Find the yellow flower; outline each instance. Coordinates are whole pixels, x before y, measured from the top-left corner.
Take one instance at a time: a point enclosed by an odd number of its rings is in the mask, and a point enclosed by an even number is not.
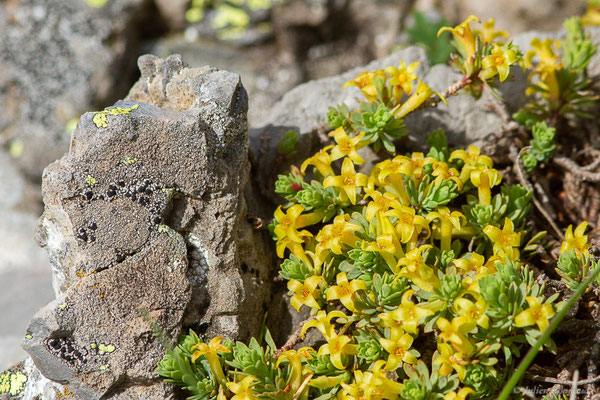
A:
[[[397,99],[400,100],[403,91],[405,95],[409,95],[412,91],[413,86],[412,82],[417,79],[417,75],[414,72],[418,66],[420,62],[414,62],[407,67],[404,61],[400,61],[399,67],[397,68],[390,66],[385,69],[385,72],[390,75],[390,79],[389,84],[394,86],[395,89],[402,89],[397,91]]]
[[[367,176],[361,173],[356,173],[353,162],[349,158],[345,158],[342,165],[341,174],[338,176],[330,176],[326,177],[323,183],[324,188],[333,187],[337,187],[341,189],[340,193],[342,196],[342,201],[349,199],[352,205],[356,204],[356,193],[358,188],[361,187],[366,186],[368,180]]]
[[[427,216],[428,221],[438,220],[438,224],[433,228],[437,228],[437,232],[441,240],[440,247],[442,251],[450,251],[451,247],[453,228],[460,232],[462,226],[466,221],[466,217],[458,211],[452,211],[452,213],[448,207],[442,206],[437,208],[437,211],[432,211]]]
[[[545,331],[549,325],[549,320],[555,313],[555,312],[551,304],[541,304],[537,298],[532,296],[527,296],[525,300],[526,300],[530,308],[523,311],[515,316],[515,326],[520,327],[530,326],[531,325],[536,324],[541,332]]]
[[[275,235],[279,239],[286,237],[295,242],[300,243],[304,243],[304,237],[312,237],[311,233],[305,230],[299,232],[298,229],[307,226],[312,221],[308,221],[300,214],[305,210],[299,203],[288,208],[287,213],[283,213],[280,205],[276,210],[274,214],[277,224],[274,230]]]
[[[433,169],[432,176],[437,177],[434,181],[437,185],[444,181],[450,180],[456,183],[458,192],[462,189],[463,183],[460,179],[460,175],[456,168],[450,168],[448,164],[444,162],[436,161],[433,164]]]
[[[337,144],[331,151],[331,160],[334,161],[343,157],[348,157],[356,164],[363,164],[365,161],[358,155],[357,150],[367,145],[367,142],[360,142],[364,136],[364,132],[361,133],[351,138],[347,135],[343,127],[339,127],[333,131],[333,137]]]
[[[492,18],[483,23],[480,33],[482,38],[482,42],[485,44],[493,41],[497,38],[502,38],[506,40],[509,36],[507,32],[502,30],[498,31],[494,31],[495,25],[495,20]]]
[[[414,339],[410,334],[406,333],[400,328],[395,329],[391,329],[391,335],[390,339],[380,338],[379,340],[381,345],[389,354],[385,369],[389,371],[393,371],[402,366],[403,363],[414,364],[418,361],[415,355],[408,351],[412,344]]]
[[[462,44],[465,51],[465,56],[468,61],[474,54],[476,50],[476,43],[475,38],[471,30],[470,25],[472,21],[480,22],[478,18],[471,14],[466,20],[454,28],[446,27],[440,29],[437,34],[438,38],[442,32],[447,31],[451,32],[455,39]]]
[[[366,251],[378,252],[383,258],[391,269],[395,270],[397,262],[397,258],[404,255],[402,248],[396,236],[396,232],[389,218],[379,213],[376,216],[376,230],[375,234],[376,238],[375,242],[371,242],[363,241],[361,248]]]
[[[422,256],[422,251],[432,246],[429,245],[423,245],[406,253],[405,257],[401,258],[398,262],[397,268],[404,266],[399,272],[400,276],[405,277],[410,280],[421,289],[427,292],[433,292],[435,288],[439,287],[440,283],[439,279],[435,274],[432,268],[425,263]]]
[[[383,212],[387,211],[391,207],[402,207],[398,200],[398,196],[390,192],[386,192],[382,193],[374,190],[365,195],[364,197],[373,199],[368,204],[366,210],[365,216],[367,221],[370,223],[377,212]]]
[[[339,335],[335,334],[327,338],[327,343],[323,345],[319,348],[318,355],[329,354],[332,364],[338,369],[345,369],[342,356],[347,355],[354,355],[358,353],[358,345],[349,343],[353,340],[346,335]]]
[[[374,79],[378,77],[385,79],[387,79],[383,70],[380,69],[374,72],[368,71],[361,72],[354,80],[346,82],[343,87],[344,88],[351,86],[358,87],[362,92],[369,102],[376,100],[377,96],[377,92],[375,82],[374,84]]]
[[[400,327],[409,333],[416,335],[418,334],[418,325],[426,317],[434,314],[434,312],[424,307],[416,305],[410,299],[415,290],[407,290],[403,295],[401,303],[394,311],[379,314],[379,316],[386,326],[392,329]]]
[[[307,257],[304,249],[303,244],[296,242],[292,240],[287,236],[277,240],[276,245],[276,253],[279,258],[283,258],[284,256],[285,249],[290,249],[291,253],[301,260],[310,265],[310,261]]]
[[[464,380],[466,373],[466,366],[470,363],[465,360],[465,356],[461,353],[452,348],[452,346],[446,343],[438,342],[437,346],[437,350],[434,355],[433,364],[440,366],[439,372],[441,376],[447,376],[454,370],[456,371],[461,381]]]
[[[336,278],[337,285],[331,286],[325,291],[328,301],[339,299],[342,304],[350,311],[355,311],[355,306],[352,297],[353,293],[359,290],[366,290],[366,285],[364,281],[357,279],[349,282],[345,272],[340,272]]]
[[[572,225],[569,225],[566,231],[565,236],[565,241],[562,242],[560,249],[560,254],[570,250],[575,250],[578,257],[588,254],[588,250],[590,246],[587,241],[587,235],[584,235],[586,229],[588,224],[586,220],[578,225],[573,233]]]
[[[331,319],[336,318],[348,318],[343,312],[339,311],[332,311],[327,313],[323,310],[319,310],[315,318],[310,320],[305,323],[301,331],[302,338],[304,338],[306,332],[309,328],[314,327],[318,329],[323,335],[327,339],[336,335],[333,325],[331,323]]]
[[[297,351],[293,350],[289,350],[282,353],[277,359],[275,367],[277,368],[282,361],[286,360],[289,362],[291,373],[289,379],[289,383],[293,392],[296,393],[300,387],[303,379],[302,373],[303,371],[302,363],[302,359],[311,359],[313,358],[309,351],[313,349],[309,347],[303,347]]]
[[[489,157],[480,155],[480,150],[477,146],[469,145],[467,151],[463,150],[456,150],[452,152],[450,156],[450,160],[457,159],[461,159],[465,164],[461,171],[460,179],[464,184],[469,180],[471,172],[474,169],[470,167],[476,167],[482,165],[486,166],[489,168],[493,168],[493,162]]]
[[[351,232],[361,229],[358,225],[349,222],[349,215],[347,214],[335,216],[333,223],[324,226],[316,237],[317,243],[316,252],[318,257],[322,258],[323,251],[330,250],[335,254],[339,255],[342,254],[342,247],[344,244],[348,246],[353,246],[358,238]]]
[[[454,304],[456,311],[457,315],[472,319],[474,321],[480,326],[486,330],[489,326],[489,318],[486,314],[487,304],[481,295],[476,303],[464,298],[459,298],[455,299]]]
[[[491,201],[491,188],[499,184],[502,179],[502,175],[495,169],[482,165],[480,165],[472,169],[470,173],[470,179],[474,186],[478,187],[478,192],[479,202],[485,205],[489,205]]]
[[[485,56],[482,60],[482,69],[479,74],[481,80],[485,81],[493,77],[498,74],[499,75],[499,79],[502,83],[507,78],[510,72],[510,66],[517,62],[517,53],[512,49],[510,49],[505,46],[494,45],[490,55]]]
[[[553,109],[557,108],[561,104],[559,103],[561,91],[556,73],[557,73],[555,66],[547,65],[538,65],[535,71],[531,73],[528,79],[531,81],[534,76],[538,75],[539,79],[534,86],[527,87],[525,94],[528,96],[532,95],[537,92],[540,92],[535,86],[539,87],[541,90],[541,96],[548,99]]]
[[[456,150],[450,155],[450,160],[456,159],[460,159],[465,163],[461,171],[460,180],[465,183],[470,179],[473,184],[478,188],[479,200],[481,204],[489,205],[491,200],[491,187],[495,186],[500,183],[502,176],[498,171],[492,168],[493,162],[489,157],[480,155],[480,149],[469,144],[468,151],[460,150]]]
[[[473,345],[466,336],[466,334],[472,331],[476,326],[476,322],[469,318],[460,316],[453,318],[452,322],[451,322],[441,316],[437,321],[437,325],[441,332],[440,332],[439,337],[445,341],[450,343],[455,349],[464,354],[470,354],[474,349]]]
[[[192,364],[201,356],[205,356],[209,364],[212,373],[219,384],[224,385],[226,380],[217,352],[227,353],[231,352],[228,348],[221,344],[223,337],[215,337],[210,341],[208,345],[205,343],[198,343],[192,346],[190,350],[194,351],[192,355]]]
[[[252,388],[252,384],[256,378],[253,376],[247,376],[238,383],[232,382],[226,382],[227,388],[235,395],[230,400],[253,400],[258,399],[257,395]]]
[[[402,392],[403,384],[399,383],[387,378],[386,371],[382,368],[385,363],[383,360],[378,360],[373,364],[372,371],[362,371],[355,368],[354,375],[354,383],[350,384],[341,381],[344,397],[340,398],[344,400],[364,400],[362,399],[376,400],[387,399],[394,400],[398,399],[398,395]]]
[[[469,394],[473,394],[476,393],[472,388],[466,387],[461,388],[457,394],[455,391],[451,391],[444,395],[444,400],[466,400],[466,398]]]
[[[301,171],[304,175],[306,169],[309,165],[313,165],[319,172],[324,178],[330,175],[334,175],[331,165],[332,160],[330,155],[327,151],[333,148],[333,145],[330,145],[323,148],[317,153],[311,157],[305,160],[301,166]]]
[[[416,244],[419,232],[423,229],[429,231],[429,224],[425,218],[416,214],[414,208],[402,205],[398,205],[398,206],[386,212],[384,215],[393,217],[397,219],[394,226],[400,237],[401,243],[407,243],[412,240]]]
[[[290,304],[299,312],[302,305],[306,305],[311,308],[319,310],[320,306],[315,297],[319,292],[321,288],[326,284],[322,276],[310,276],[302,283],[294,279],[290,280],[287,285],[288,289],[294,293],[294,295],[290,300]]]
[[[428,86],[420,80],[418,80],[419,83],[416,92],[411,95],[407,100],[398,107],[394,114],[397,118],[401,118],[418,108],[420,106],[433,95],[436,95],[447,105],[445,98],[439,93],[435,91]]]
[[[533,60],[536,56],[540,59],[536,68],[549,67],[556,69],[562,65],[557,62],[559,56],[553,48],[554,47],[560,47],[560,42],[556,40],[546,39],[542,42],[539,38],[535,38],[530,42],[532,49],[525,54],[525,64],[529,69],[533,69]]]
[[[593,26],[600,25],[600,4],[592,1],[588,1],[588,3],[585,15],[582,16],[581,21],[584,26]]]
[[[504,226],[502,230],[494,226],[488,225],[482,230],[490,239],[493,243],[493,248],[494,254],[503,257],[507,257],[512,260],[515,260],[519,258],[519,251],[516,247],[520,246],[520,234],[515,232],[514,231],[514,224],[509,218],[505,218]]]
[[[463,258],[453,260],[454,265],[459,269],[463,271],[464,275],[471,271],[476,271],[474,272],[479,273],[480,269],[484,266],[485,262],[485,257],[477,253],[473,252],[474,253],[469,253],[462,257]]]

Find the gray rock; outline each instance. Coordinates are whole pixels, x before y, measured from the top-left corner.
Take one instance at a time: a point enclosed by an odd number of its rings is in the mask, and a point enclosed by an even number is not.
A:
[[[173,341],[186,327],[205,331],[208,336],[220,335],[233,339],[245,339],[258,331],[270,287],[268,282],[271,257],[266,237],[251,228],[243,195],[249,173],[247,123],[247,96],[237,74],[212,68],[188,69],[178,55],[164,59],[145,55],[139,61],[142,76],[125,100],[104,111],[84,114],[73,134],[69,153],[46,169],[43,178],[44,213],[39,222],[38,242],[47,249],[54,267],[54,284],[58,297],[35,316],[29,326],[24,346],[41,372],[54,381],[66,384],[79,399],[154,399],[173,398],[173,389],[153,372],[165,352],[160,337]]]
[[[494,101],[491,95],[485,95],[477,100],[471,96],[463,94],[447,98],[448,107],[441,102],[436,108],[418,110],[408,115],[405,122],[410,134],[410,139],[424,147],[426,136],[435,129],[441,128],[446,132],[449,141],[454,146],[460,147],[486,137],[494,132],[501,126],[503,121],[497,113],[489,109],[489,104]],[[426,72],[422,80],[433,89],[441,93],[447,88],[462,78],[453,68],[445,65],[436,65]]]
[[[33,178],[38,179],[44,167],[58,158],[68,149],[70,131],[66,131],[69,121],[77,118],[87,110],[111,103],[130,86],[135,66],[135,51],[131,51],[138,35],[136,28],[151,3],[143,0],[111,0],[103,8],[92,8],[83,1],[59,0],[50,3],[43,0],[29,0],[18,2],[3,2],[0,6],[0,102],[0,144],[19,143],[24,148],[16,163]]]

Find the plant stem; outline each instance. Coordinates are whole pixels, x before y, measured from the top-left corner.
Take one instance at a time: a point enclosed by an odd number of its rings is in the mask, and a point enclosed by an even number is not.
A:
[[[588,286],[596,277],[600,271],[600,263],[596,263],[595,267],[585,281],[580,284],[577,289],[565,305],[563,306],[550,325],[543,333],[532,348],[528,352],[517,368],[515,372],[504,387],[497,400],[508,400],[512,393],[515,386],[518,384],[544,343],[548,341],[551,335],[574,304],[581,297]]]

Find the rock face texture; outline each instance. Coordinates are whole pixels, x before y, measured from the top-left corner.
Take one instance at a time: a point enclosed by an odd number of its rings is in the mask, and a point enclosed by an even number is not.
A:
[[[45,170],[43,178],[44,213],[39,222],[37,241],[48,251],[54,270],[54,288],[58,297],[38,313],[30,324],[23,346],[46,378],[66,385],[78,399],[160,399],[173,397],[172,386],[162,383],[153,370],[165,352],[160,338],[175,338],[185,328],[242,340],[258,331],[269,289],[264,283],[268,278],[271,261],[266,238],[250,227],[243,193],[248,177],[247,95],[237,74],[212,68],[187,69],[178,55],[164,59],[145,55],[138,60],[142,76],[127,98],[102,111],[83,114],[73,134],[69,152]]]
[[[0,144],[19,147],[17,164],[31,177],[39,180],[43,168],[61,156],[68,148],[70,133],[69,122],[78,119],[83,112],[114,102],[118,93],[125,94],[135,77],[135,45],[142,34],[138,28],[143,20],[150,18],[151,2],[144,0],[115,0],[100,8],[92,8],[84,1],[57,0],[50,2],[42,0],[27,0],[17,2],[7,1],[0,4],[0,102]],[[155,22],[159,19],[155,13],[152,17]],[[152,26],[161,26],[157,21]]]

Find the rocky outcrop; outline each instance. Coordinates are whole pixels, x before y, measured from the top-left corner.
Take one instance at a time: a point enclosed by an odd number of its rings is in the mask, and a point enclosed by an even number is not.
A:
[[[83,114],[73,134],[69,153],[45,169],[43,180],[44,213],[39,222],[38,241],[49,253],[54,270],[54,287],[58,298],[36,314],[29,327],[24,345],[37,367],[47,378],[66,385],[77,398],[88,399],[155,399],[171,398],[173,389],[153,372],[164,353],[163,340],[173,340],[185,328],[242,340],[258,331],[269,290],[268,279],[271,262],[267,239],[249,225],[243,193],[248,177],[247,95],[237,74],[212,68],[187,69],[178,55],[163,59],[146,55],[138,60],[142,76],[126,99],[102,111]]]

